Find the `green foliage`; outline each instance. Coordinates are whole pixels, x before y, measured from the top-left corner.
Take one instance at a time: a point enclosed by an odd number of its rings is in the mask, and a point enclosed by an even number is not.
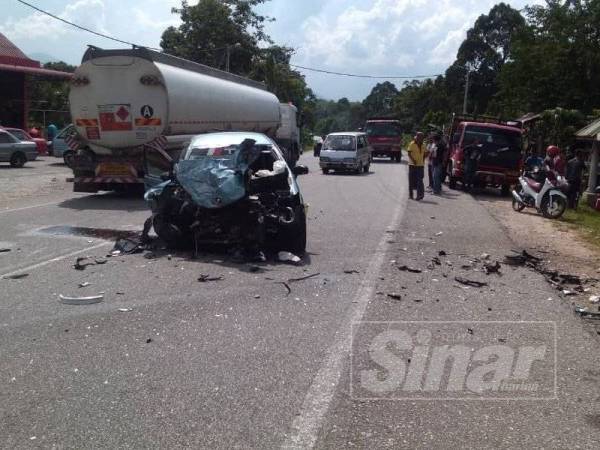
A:
[[[264,23],[272,19],[257,14],[252,8],[268,0],[201,0],[195,5],[189,5],[187,1],[183,0],[180,8],[173,8],[173,13],[180,15],[182,23],[177,28],[171,26],[164,31],[161,41],[161,47],[166,53],[225,70],[228,52],[230,56],[230,72],[246,76],[250,71],[254,57],[260,53],[259,43],[271,43],[271,40],[264,30]]]
[[[28,81],[30,102],[29,107],[30,111],[28,121],[31,124],[39,127],[43,127],[44,113],[37,110],[46,110],[46,125],[52,122],[61,127],[65,125],[69,122],[68,104],[69,82],[65,80],[53,78],[43,78],[33,77]],[[61,61],[62,62],[50,62],[43,65],[45,69],[55,70],[65,72],[74,72],[76,67]]]
[[[367,117],[388,116],[393,110],[393,102],[399,92],[395,85],[388,81],[377,84],[363,102],[363,106]]]

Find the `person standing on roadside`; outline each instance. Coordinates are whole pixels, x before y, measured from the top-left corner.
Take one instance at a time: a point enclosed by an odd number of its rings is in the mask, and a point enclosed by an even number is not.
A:
[[[424,141],[424,134],[421,132],[417,132],[413,140],[408,147],[409,167],[409,198],[413,200],[414,196],[413,190],[417,191],[416,201],[421,201],[424,197],[424,165],[425,159],[428,155]]]
[[[585,164],[582,150],[577,150],[575,157],[570,160],[567,164],[566,173],[566,178],[569,184],[568,199],[568,206],[572,209],[577,209],[579,197],[580,199],[582,181],[583,177],[583,172],[585,168]]]
[[[441,195],[444,169],[446,158],[447,148],[440,133],[436,133],[433,137],[432,150],[433,154],[430,154],[429,159],[432,163],[433,191],[434,195]]]
[[[428,140],[426,148],[427,148],[428,156],[427,160],[428,178],[429,183],[428,186],[427,191],[430,192],[434,190],[433,160],[435,153],[435,143],[433,138],[435,134],[431,134]]]

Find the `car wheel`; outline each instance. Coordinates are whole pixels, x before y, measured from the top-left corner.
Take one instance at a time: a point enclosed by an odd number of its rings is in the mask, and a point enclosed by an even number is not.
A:
[[[359,168],[355,169],[355,173],[357,174],[361,174],[363,171],[363,166],[362,162],[360,162],[358,167]]]
[[[25,164],[27,161],[26,155],[20,152],[16,152],[11,156],[10,163],[11,167],[16,168],[22,168]]]
[[[370,163],[366,165],[363,170],[364,170],[364,173],[369,173],[370,169]]]
[[[326,168],[322,169],[322,173],[325,175],[328,175],[330,171],[328,170],[330,169],[324,169]]]
[[[295,213],[294,220],[291,224],[281,224],[279,229],[278,238],[279,246],[278,250],[283,251],[288,251],[298,255],[304,254],[306,250],[307,234],[307,223],[304,205],[300,204],[295,208],[294,213]]]
[[[63,154],[63,158],[65,165],[66,165],[70,168],[74,167],[73,166],[74,159],[75,153],[72,151],[68,151]]]

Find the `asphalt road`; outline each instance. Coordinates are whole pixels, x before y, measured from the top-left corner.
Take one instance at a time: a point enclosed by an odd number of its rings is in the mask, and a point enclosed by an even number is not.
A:
[[[502,268],[502,276],[479,273],[483,261],[462,269],[485,251],[497,260],[513,248],[499,225],[472,198],[457,192],[421,203],[406,201],[406,166],[381,162],[373,165],[369,175],[321,175],[311,156],[304,157],[313,171],[299,180],[309,208],[309,252],[301,268],[268,261],[259,273],[251,273],[246,265],[231,264],[223,254],[203,254],[198,261],[176,252],[150,260],[138,255],[108,258],[108,262],[78,271],[72,267],[78,256],[105,257],[119,232],[138,231],[149,214],[142,201],[110,195],[74,195],[63,189],[40,199],[34,196],[0,203],[0,248],[12,249],[0,256],[0,446],[6,448],[307,448],[446,448],[458,445],[469,448],[596,448],[600,437],[600,363],[597,337],[592,328],[571,314],[570,306],[538,275],[524,268]],[[501,342],[503,348],[548,347],[530,372],[539,389],[528,393],[438,389],[376,388],[360,381],[364,371],[374,371],[379,382],[389,376],[369,353],[374,337],[387,330],[430,331],[434,341],[443,326],[449,331],[447,343],[482,350]],[[59,295],[93,295],[103,292],[103,303],[70,307],[59,302]],[[489,286],[467,289],[453,279],[457,276],[485,281]],[[290,283],[291,295],[280,282],[316,274],[312,279]],[[224,277],[222,281],[198,283],[199,274]],[[403,264],[422,273],[399,271]]]

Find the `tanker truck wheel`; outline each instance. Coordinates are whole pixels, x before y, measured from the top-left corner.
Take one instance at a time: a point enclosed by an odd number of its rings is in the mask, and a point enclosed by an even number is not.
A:
[[[72,168],[73,167],[75,152],[71,151],[67,151],[63,153],[63,158],[65,165],[66,165],[70,168]]]

